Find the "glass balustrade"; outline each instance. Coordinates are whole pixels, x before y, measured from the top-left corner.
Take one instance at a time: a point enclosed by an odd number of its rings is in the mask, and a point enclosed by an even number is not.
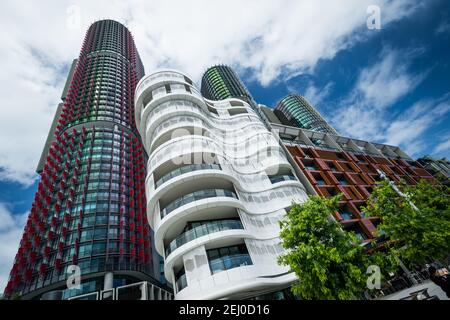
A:
[[[228,197],[237,199],[237,195],[232,191],[227,190],[223,189],[208,189],[206,190],[202,190],[187,194],[177,199],[169,204],[161,210],[161,219],[162,219],[171,212],[176,209],[186,204],[196,201],[208,198],[217,197]]]
[[[221,271],[228,270],[234,268],[243,266],[252,265],[252,262],[250,257],[249,254],[235,254],[237,255],[232,255],[221,257],[217,259],[211,260],[209,263],[211,270],[213,274],[217,273]]]
[[[290,180],[295,181],[297,180],[294,176],[290,175],[279,175],[270,177],[269,178],[272,183],[272,184],[283,181],[288,181]]]
[[[193,164],[195,165],[190,165],[181,167],[174,170],[166,174],[160,178],[155,182],[155,188],[157,188],[162,184],[176,177],[186,173],[194,171],[212,169],[221,170],[221,169],[220,165],[216,164]]]
[[[172,252],[181,246],[202,236],[221,231],[240,229],[244,229],[244,228],[240,220],[233,220],[230,219],[226,220],[222,220],[210,221],[203,224],[187,231],[178,236],[177,238],[170,242],[169,246],[166,249],[166,257]]]

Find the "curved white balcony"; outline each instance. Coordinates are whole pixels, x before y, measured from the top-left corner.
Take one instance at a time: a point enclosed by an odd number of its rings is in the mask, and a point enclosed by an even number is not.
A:
[[[174,251],[178,249],[189,242],[193,241],[197,239],[214,233],[226,231],[231,230],[243,230],[244,228],[242,222],[238,219],[224,219],[222,220],[213,220],[189,230],[184,232],[179,235],[166,246],[165,250],[165,254],[166,258]]]
[[[176,209],[180,208],[182,206],[192,202],[208,198],[215,197],[228,197],[237,199],[236,193],[232,191],[223,189],[209,189],[207,190],[202,190],[191,193],[179,198],[172,202],[161,210],[160,214],[162,219]]]
[[[192,80],[184,74],[176,70],[160,70],[162,71],[155,72],[150,75],[144,76],[138,83],[136,87],[136,97],[140,96],[143,92],[145,90],[157,84],[173,82],[174,81],[187,83],[192,84]],[[137,103],[137,97],[135,101]]]
[[[172,100],[184,100],[189,101],[197,105],[202,106],[203,102],[202,97],[198,91],[191,90],[190,92],[184,89],[180,89],[169,93],[162,91],[143,107],[139,119],[136,123],[140,133],[143,137],[144,141],[146,138],[145,134],[146,130],[147,119],[149,115],[155,106],[168,102]]]
[[[135,103],[136,120],[138,120],[138,111],[139,115],[142,110],[143,104],[143,99],[147,93],[155,89],[155,87],[163,85],[169,83],[179,83],[186,84],[192,86],[193,82],[190,77],[176,70],[161,70],[150,75],[144,76],[138,83],[135,90],[135,98],[134,105]]]
[[[231,144],[220,143],[208,137],[203,136],[189,135],[184,136],[170,140],[161,145],[152,152],[148,160],[148,172],[152,171],[160,161],[179,158],[180,162],[183,159],[178,155],[203,151],[204,150],[213,154],[222,154],[228,158],[238,161],[239,160],[245,161],[253,156],[263,157],[268,151],[279,150],[278,142],[269,133],[264,137],[253,137],[246,141],[241,142],[235,145]]]
[[[177,115],[179,116],[174,116],[160,123],[154,130],[148,141],[152,151],[154,150],[164,142],[182,135],[192,134],[203,135],[212,138],[217,138],[224,142],[231,141],[239,143],[249,140],[250,136],[254,136],[258,134],[263,135],[267,134],[266,128],[261,124],[245,123],[237,127],[230,126],[225,129],[223,129],[215,123],[213,123],[204,118],[193,115]]]
[[[243,208],[238,198],[230,194],[229,196],[225,195],[221,196],[219,195],[201,198],[201,196],[194,201],[186,202],[171,211],[167,215],[166,213],[154,212],[158,215],[154,217],[155,223],[155,245],[159,254],[163,256],[165,255],[164,248],[164,239],[166,238],[166,234],[173,228],[179,226],[180,221],[187,221],[194,216],[203,219],[210,219],[211,217],[207,209],[220,208]]]
[[[164,183],[176,177],[184,174],[187,173],[199,170],[204,170],[208,169],[213,170],[221,170],[221,169],[220,165],[216,164],[192,164],[194,165],[183,166],[185,167],[178,168],[166,174],[160,178],[155,182],[155,189],[162,185]]]
[[[280,290],[298,280],[294,274],[286,271],[277,277],[258,277],[260,268],[256,265],[250,265],[244,267],[231,269],[203,281],[203,286],[199,284],[191,284],[192,289],[188,286],[182,290],[177,292],[175,298],[177,300],[212,300],[225,298],[238,299],[245,299],[253,297],[256,292],[264,292]],[[254,295],[247,293],[251,291]]]
[[[228,132],[241,129],[247,126],[252,125],[260,127],[263,131],[268,131],[263,124],[257,121],[257,115],[236,115],[224,120],[217,119],[206,112],[199,106],[191,102],[183,102],[175,100],[171,100],[159,105],[149,112],[147,117],[146,134],[149,138],[149,140],[161,130],[160,126],[167,121],[177,117],[183,116],[197,118],[209,124],[211,127]]]

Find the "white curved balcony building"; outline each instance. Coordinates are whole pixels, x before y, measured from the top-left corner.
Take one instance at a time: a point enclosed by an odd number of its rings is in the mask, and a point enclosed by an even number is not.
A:
[[[144,77],[137,86],[135,102],[136,122],[149,157],[147,165],[146,189],[148,222],[155,232],[156,250],[165,258],[164,271],[167,280],[173,284],[176,299],[200,299],[249,298],[288,287],[296,278],[286,267],[278,265],[277,256],[283,251],[279,237],[279,222],[293,202],[304,202],[307,197],[306,191],[295,175],[276,138],[268,131],[259,117],[247,103],[238,99],[211,101],[204,99],[188,77],[180,72],[167,70]]]

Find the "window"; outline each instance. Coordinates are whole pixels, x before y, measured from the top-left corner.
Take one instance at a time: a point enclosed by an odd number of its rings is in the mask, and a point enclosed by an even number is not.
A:
[[[97,214],[96,219],[96,225],[108,224],[108,215],[104,214]]]
[[[191,85],[193,84],[191,80],[185,76],[184,77],[185,82],[186,82]]]
[[[355,234],[357,238],[361,241],[365,240],[366,238],[367,240],[367,237],[364,232],[363,232],[359,230],[354,232],[356,233]]]
[[[119,216],[115,215],[110,215],[109,218],[109,224],[112,225],[118,225],[119,223]]]
[[[101,239],[106,238],[107,234],[107,229],[106,227],[102,227],[100,228],[96,228],[94,232],[94,240],[97,239]]]
[[[215,114],[218,115],[217,111],[215,111],[217,110],[213,108],[208,105],[208,109],[210,112]]]
[[[345,177],[341,174],[339,175],[335,175],[335,176],[339,182],[340,185],[347,185],[349,184]]]
[[[252,264],[252,261],[248,252],[245,244],[241,244],[239,245],[233,246],[207,250],[207,254],[210,268],[213,274],[221,271]]]
[[[244,106],[244,104],[242,102],[238,101],[231,101],[230,104],[232,106]]]
[[[339,171],[334,162],[330,161],[331,162],[327,162],[328,167],[333,171],[337,172]]]
[[[83,242],[92,240],[94,232],[94,230],[92,229],[86,229],[88,230],[83,230],[81,233],[80,241]]]
[[[100,254],[104,254],[106,251],[106,242],[97,242],[93,244],[92,249],[92,254],[95,255]]]
[[[349,220],[354,219],[354,215],[353,214],[349,209],[347,205],[341,207],[339,211],[340,216],[344,219],[342,220]]]
[[[246,114],[248,113],[246,109],[242,108],[237,108],[235,109],[228,109],[229,115],[232,116],[240,114]]]
[[[306,163],[305,166],[306,169],[309,170],[317,170],[317,168],[314,163]]]
[[[193,240],[208,234],[228,230],[242,229],[244,228],[240,220],[236,217],[237,218],[230,218],[215,220],[208,220],[192,222],[188,222],[183,230],[183,232],[173,240],[172,240],[166,248],[166,256],[168,256],[172,251],[185,244]]]
[[[108,244],[108,252],[111,253],[115,253],[119,251],[119,242],[115,241],[110,241]]]
[[[82,226],[83,228],[87,227],[92,226],[95,224],[95,216],[91,215],[89,216],[85,216],[83,219]],[[85,212],[88,211],[87,208],[87,206],[85,206]]]
[[[327,184],[323,178],[320,174],[314,174],[313,176],[316,181],[317,184],[320,185],[325,185]]]
[[[108,236],[110,239],[113,238],[118,238],[119,232],[119,228],[110,228],[108,231]]]
[[[87,257],[91,255],[92,248],[92,244],[83,244],[85,245],[80,245],[78,255],[79,258]]]
[[[326,190],[331,197],[337,195],[338,193],[334,187],[329,187],[331,188],[326,188]]]

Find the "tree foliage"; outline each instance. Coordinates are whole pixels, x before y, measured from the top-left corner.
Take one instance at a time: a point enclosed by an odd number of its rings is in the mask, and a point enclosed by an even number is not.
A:
[[[439,184],[432,184],[422,179],[417,185],[409,186],[403,183],[396,185],[403,195],[399,194],[387,181],[381,181],[373,191],[364,210],[365,214],[381,217],[381,222],[378,228],[384,231],[394,245],[391,249],[396,255],[409,264],[420,264],[425,262],[427,257],[431,257],[438,260],[447,256],[450,251],[450,203],[449,188]]]
[[[304,299],[336,299],[341,300],[354,298],[359,294],[365,291],[367,278],[366,268],[375,262],[384,262],[388,260],[381,258],[381,253],[370,255],[363,255],[364,249],[360,244],[353,232],[344,232],[341,228],[340,224],[331,217],[338,209],[338,202],[341,195],[330,198],[326,198],[318,196],[312,196],[305,202],[301,204],[294,204],[284,220],[280,223],[282,244],[284,248],[289,250],[279,257],[279,262],[284,265],[288,265],[300,280],[292,288],[293,293]]]

